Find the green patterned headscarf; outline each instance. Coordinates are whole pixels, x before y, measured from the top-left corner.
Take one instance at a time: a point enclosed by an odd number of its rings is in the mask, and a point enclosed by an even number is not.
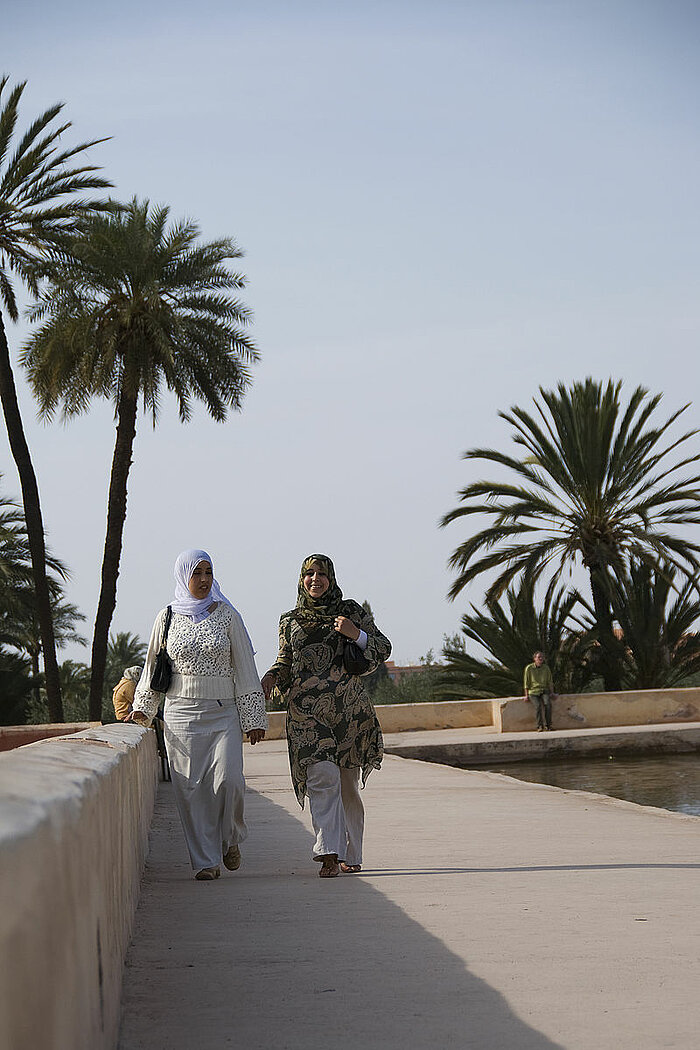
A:
[[[296,612],[296,618],[308,623],[317,622],[330,622],[340,611],[343,599],[343,594],[337,583],[333,562],[327,555],[313,554],[305,558],[302,564],[298,585]],[[304,577],[313,563],[317,563],[328,577],[329,581],[329,589],[319,598],[313,598],[306,590],[304,586]]]

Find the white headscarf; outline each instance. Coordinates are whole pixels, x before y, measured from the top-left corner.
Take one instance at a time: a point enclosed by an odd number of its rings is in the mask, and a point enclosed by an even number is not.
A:
[[[198,564],[203,561],[208,562],[213,567],[212,559],[205,550],[190,549],[182,552],[178,557],[174,565],[175,591],[175,596],[171,604],[173,611],[189,617],[196,623],[206,618],[209,613],[210,606],[215,602],[222,602],[234,608],[232,604],[221,591],[218,583],[214,577],[209,595],[202,599],[197,599],[190,593],[188,585]]]

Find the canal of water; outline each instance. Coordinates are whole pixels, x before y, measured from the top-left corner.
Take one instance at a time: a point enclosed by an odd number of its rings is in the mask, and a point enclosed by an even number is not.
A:
[[[700,757],[696,754],[684,754],[649,757],[635,756],[584,759],[556,758],[544,761],[513,762],[483,766],[479,764],[478,769],[504,774],[525,781],[539,783],[562,788],[588,791],[603,794],[644,805],[663,808],[681,813],[700,816]]]

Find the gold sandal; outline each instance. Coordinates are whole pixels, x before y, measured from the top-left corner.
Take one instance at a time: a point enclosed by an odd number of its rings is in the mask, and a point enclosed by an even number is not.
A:
[[[336,855],[328,855],[323,858],[320,870],[319,871],[319,877],[324,878],[329,878],[336,877],[340,874],[340,869]]]

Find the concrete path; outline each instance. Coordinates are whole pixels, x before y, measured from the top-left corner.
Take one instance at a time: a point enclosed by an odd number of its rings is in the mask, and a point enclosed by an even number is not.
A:
[[[469,1050],[695,1050],[700,1041],[699,932],[700,820],[581,793],[522,783],[510,778],[387,756],[382,772],[371,774],[364,797],[368,815],[364,874],[322,881],[309,857],[312,841],[308,811],[302,813],[291,793],[284,742],[246,747],[249,834],[241,869],[209,884],[192,880],[169,784],[161,787],[148,865],[125,977],[120,1050],[208,1050],[219,1046],[254,1050],[323,1050],[331,1046],[375,1050],[465,1048]]]

